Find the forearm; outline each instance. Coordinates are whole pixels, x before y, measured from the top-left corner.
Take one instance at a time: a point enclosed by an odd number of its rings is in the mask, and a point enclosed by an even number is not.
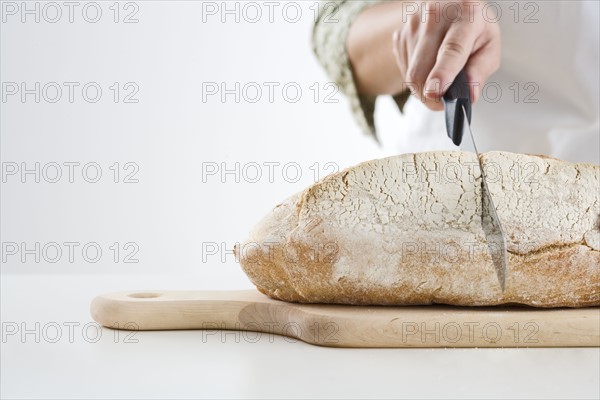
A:
[[[346,43],[349,60],[352,67],[355,81],[359,93],[366,95],[377,95],[386,94],[395,95],[401,92],[404,79],[397,65],[392,51],[393,45],[392,37],[394,31],[401,28],[403,23],[402,10],[402,0],[374,5],[363,11],[357,18],[351,26]]]

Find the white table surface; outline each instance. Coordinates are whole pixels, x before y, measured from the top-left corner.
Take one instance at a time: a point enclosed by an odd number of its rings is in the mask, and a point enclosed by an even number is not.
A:
[[[138,332],[127,341],[125,333],[102,328],[99,340],[95,341],[96,327],[89,313],[89,303],[95,295],[110,291],[148,289],[198,289],[197,277],[179,275],[149,275],[142,277],[130,275],[19,275],[3,274],[2,279],[2,305],[1,397],[7,398],[342,398],[598,398],[600,394],[600,348],[508,349],[345,349],[317,347],[292,339],[264,334],[258,341],[225,331],[210,335],[199,331]],[[39,334],[39,343],[33,332],[21,337],[23,327]],[[20,331],[12,335],[7,332],[16,325]],[[61,336],[57,338],[56,325],[61,326]],[[73,337],[69,338],[69,323],[72,327]]]

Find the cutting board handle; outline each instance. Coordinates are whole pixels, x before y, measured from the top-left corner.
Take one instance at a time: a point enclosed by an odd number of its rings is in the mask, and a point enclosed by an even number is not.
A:
[[[242,290],[240,291],[133,291],[112,293],[98,296],[91,302],[91,313],[94,320],[102,325],[110,328],[132,330],[196,329],[243,329],[241,318],[248,312],[256,310],[257,306],[263,310],[268,310],[269,307],[277,307],[279,302],[271,299],[253,290]]]

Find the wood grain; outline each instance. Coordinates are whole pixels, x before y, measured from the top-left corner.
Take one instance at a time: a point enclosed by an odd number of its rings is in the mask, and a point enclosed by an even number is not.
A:
[[[177,329],[232,330],[250,331],[288,336],[316,345],[335,347],[403,348],[408,347],[600,347],[600,308],[558,309],[543,309],[527,307],[489,307],[413,306],[403,307],[326,305],[290,303],[271,299],[254,290],[240,291],[173,291],[121,292],[98,296],[91,303],[91,312],[94,320],[106,327],[130,330],[173,330]]]

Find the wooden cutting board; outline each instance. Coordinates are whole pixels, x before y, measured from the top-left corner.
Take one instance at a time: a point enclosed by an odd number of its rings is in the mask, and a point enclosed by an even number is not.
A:
[[[402,348],[407,347],[600,347],[600,308],[562,309],[540,309],[528,307],[491,307],[413,306],[399,307],[296,304],[271,299],[254,290],[239,291],[177,291],[121,292],[96,297],[91,304],[91,312],[95,321],[109,328],[132,330],[171,330],[175,329],[236,330],[276,334],[296,338],[315,345],[338,347]],[[252,341],[258,337],[254,333]]]

